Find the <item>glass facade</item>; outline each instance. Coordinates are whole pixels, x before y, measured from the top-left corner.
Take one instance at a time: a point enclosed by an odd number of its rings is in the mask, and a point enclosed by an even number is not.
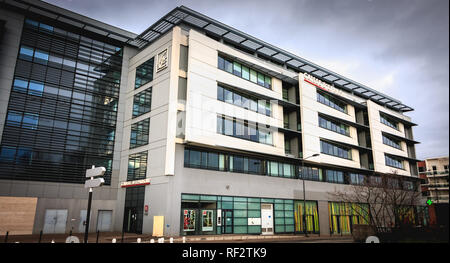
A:
[[[181,200],[182,204],[181,209],[181,220],[180,231],[181,235],[206,234],[261,234],[261,208],[262,204],[273,204],[273,217],[270,218],[273,222],[275,233],[294,233],[294,200],[267,198],[261,198],[228,196],[203,195],[193,194],[182,194]]]
[[[152,81],[153,79],[154,62],[154,58],[151,58],[137,67],[136,70],[135,85],[135,89],[136,89]]]
[[[20,45],[8,107],[8,111],[0,148],[0,178],[9,179],[85,184],[85,171],[93,165],[106,167],[105,184],[109,186],[111,173],[122,62],[122,48],[105,42],[78,34],[66,29],[56,27],[26,18],[22,33]]]
[[[136,187],[132,187],[126,188],[124,213],[123,228],[123,232],[142,234],[143,221],[144,209],[144,204],[145,186],[138,186]]]

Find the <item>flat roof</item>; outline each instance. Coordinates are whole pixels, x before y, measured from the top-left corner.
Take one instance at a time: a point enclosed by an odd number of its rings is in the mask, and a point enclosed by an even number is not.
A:
[[[341,89],[354,94],[365,99],[369,99],[379,104],[383,105],[400,112],[412,111],[412,108],[401,103],[400,101],[368,87],[355,81],[349,79],[289,52],[274,46],[220,22],[195,11],[184,6],[179,6],[174,9],[164,16],[134,39],[141,50],[177,25],[184,23],[207,32],[235,45],[240,48],[254,52],[271,60],[304,73],[310,74]]]

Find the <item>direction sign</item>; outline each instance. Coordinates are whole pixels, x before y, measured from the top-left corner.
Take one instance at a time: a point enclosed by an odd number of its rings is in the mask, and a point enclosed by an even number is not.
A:
[[[106,171],[106,168],[104,167],[98,167],[94,168],[88,169],[86,171],[86,177],[92,177],[99,176],[103,176]]]
[[[101,186],[105,182],[103,178],[95,178],[97,179],[86,180],[85,184],[85,188],[92,188]]]

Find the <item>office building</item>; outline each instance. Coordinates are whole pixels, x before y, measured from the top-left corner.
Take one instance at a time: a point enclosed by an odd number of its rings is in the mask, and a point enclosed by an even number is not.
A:
[[[36,210],[33,223],[26,226],[34,233],[52,233],[84,230],[88,192],[84,187],[85,171],[93,165],[106,167],[105,184],[94,190],[90,231],[120,231],[151,234],[155,229],[167,235],[220,234],[272,234],[304,232],[327,234],[350,234],[353,224],[364,224],[368,219],[350,212],[348,205],[329,198],[328,193],[389,174],[407,178],[404,189],[418,191],[418,178],[413,133],[414,122],[403,113],[414,110],[395,99],[183,6],[174,9],[138,35],[46,3],[27,0],[13,1],[2,0],[0,9],[2,22],[0,95],[0,200],[29,198]]]

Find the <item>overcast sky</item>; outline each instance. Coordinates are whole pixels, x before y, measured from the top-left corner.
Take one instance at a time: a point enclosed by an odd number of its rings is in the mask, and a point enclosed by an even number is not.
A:
[[[317,64],[399,100],[404,104],[416,110],[406,113],[418,126],[414,127],[414,139],[421,142],[416,147],[417,158],[422,159],[449,155],[449,0],[443,0],[255,0],[251,1],[237,0],[218,1],[210,0],[126,0],[45,0],[50,3],[118,27],[139,34],[176,6],[183,5],[262,40],[298,55]]]

